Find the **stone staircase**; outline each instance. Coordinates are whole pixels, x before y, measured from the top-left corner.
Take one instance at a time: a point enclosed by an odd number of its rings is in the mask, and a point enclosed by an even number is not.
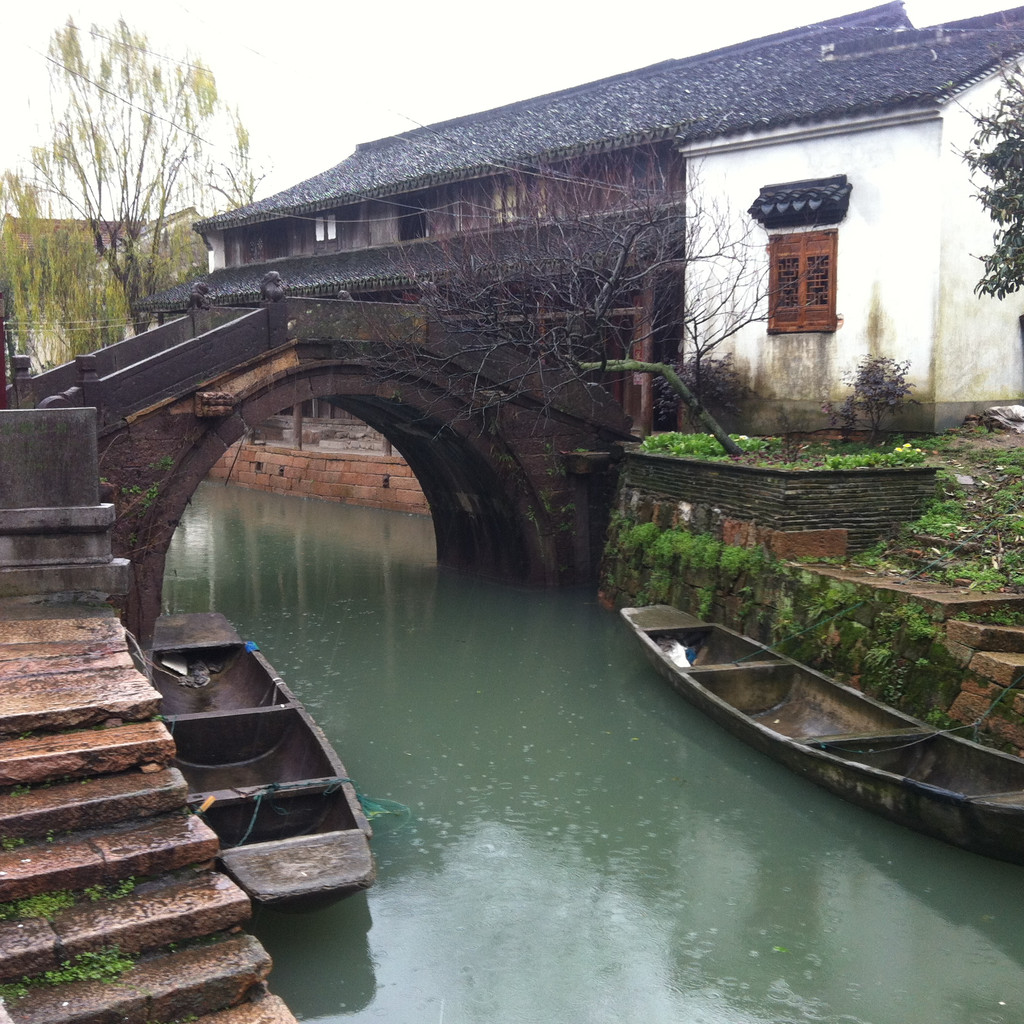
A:
[[[23,995],[0,1001],[0,1024],[165,1024],[186,1019],[197,1024],[294,1024],[295,1017],[265,986],[272,962],[258,941],[238,927],[251,914],[248,898],[229,878],[213,869],[218,839],[201,819],[186,812],[186,782],[171,763],[175,744],[163,723],[153,720],[159,696],[132,664],[119,624],[109,608],[19,600],[0,602],[0,911],[0,984],[18,983],[61,969],[57,982],[27,985]],[[82,967],[90,956],[113,947],[135,961],[114,978],[90,978]]]
[[[986,728],[1000,738],[1021,748],[1019,731],[990,712],[995,701],[1018,716],[1024,713],[1024,627],[991,625],[964,620],[950,619],[946,624],[946,646],[966,669],[960,693],[949,709],[950,718],[969,724],[985,717],[988,721]],[[1006,694],[1007,687],[1021,688],[1019,693]]]

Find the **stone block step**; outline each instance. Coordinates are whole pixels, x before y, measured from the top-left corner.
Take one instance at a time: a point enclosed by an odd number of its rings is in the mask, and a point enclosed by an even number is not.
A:
[[[196,1019],[241,1004],[263,990],[271,964],[270,958],[256,938],[246,935],[241,935],[215,944],[190,947],[173,953],[145,958],[113,982],[85,981],[47,988],[32,988],[26,996],[9,1004],[7,1009],[13,1024],[140,1024]]]
[[[216,856],[219,846],[215,833],[199,818],[193,815],[175,813],[138,824],[55,838],[53,842],[37,841],[0,851],[0,903],[59,889],[78,890],[98,884],[107,884],[133,876],[150,876],[209,861]]]
[[[123,952],[139,953],[223,931],[247,919],[252,911],[247,896],[228,877],[218,872],[207,871],[178,880],[165,879],[140,885],[130,895],[118,899],[82,900],[75,906],[54,915],[52,921],[40,918],[0,921],[0,979],[17,979],[51,970],[83,952],[115,946]]]
[[[101,729],[0,740],[0,786],[29,785],[55,779],[74,778],[125,771],[143,764],[168,765],[174,756],[174,742],[162,722],[142,722]]]
[[[991,681],[1002,687],[1024,686],[1024,653],[997,652],[991,651],[980,651],[971,658],[968,668],[970,672],[975,675]]]
[[[135,668],[127,651],[122,643],[119,650],[105,644],[100,650],[81,655],[52,653],[45,657],[26,657],[0,661],[0,735],[15,735],[31,730],[60,730],[98,723],[108,719],[139,720],[150,718],[157,713],[160,696],[144,675]]]
[[[230,1009],[197,1018],[192,1024],[297,1024],[297,1020],[281,998],[268,994],[263,997]]]
[[[23,792],[9,790],[0,799],[0,837],[9,839],[41,837],[49,833],[60,834],[168,813],[184,806],[187,798],[187,783],[176,768],[164,768],[153,772],[132,770],[114,775],[101,775],[66,783],[33,787]]]
[[[1024,653],[1024,627],[991,625],[963,620],[949,620],[946,625],[946,639],[978,651],[1017,653]]]
[[[111,608],[83,609],[77,605],[48,605],[44,614],[40,605],[20,605],[16,602],[3,602],[0,617],[0,645],[32,643],[58,644],[68,642],[104,643],[124,641],[125,630]]]

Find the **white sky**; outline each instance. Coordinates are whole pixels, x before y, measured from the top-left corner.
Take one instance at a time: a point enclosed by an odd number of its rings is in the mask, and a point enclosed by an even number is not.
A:
[[[614,74],[874,6],[873,0],[663,0],[660,4],[645,0],[517,0],[513,4],[458,0],[368,2],[355,5],[344,0],[296,0],[292,3],[245,4],[237,0],[160,0],[128,5],[122,0],[29,0],[5,15],[0,53],[0,94],[4,99],[0,147],[0,170],[17,166],[34,144],[48,136],[47,48],[51,34],[71,16],[82,30],[94,23],[109,27],[122,12],[132,28],[147,33],[152,50],[179,58],[188,48],[214,71],[222,98],[238,108],[250,133],[254,161],[270,171],[258,195],[269,195],[338,163],[363,141]],[[917,27],[1012,8],[1014,0],[906,0],[905,9]]]

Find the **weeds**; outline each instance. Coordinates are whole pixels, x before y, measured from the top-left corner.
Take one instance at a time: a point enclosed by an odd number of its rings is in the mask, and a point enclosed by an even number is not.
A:
[[[89,980],[111,983],[136,964],[136,958],[122,953],[117,947],[109,947],[95,952],[84,952],[69,960],[63,961],[60,967],[36,975],[23,977],[21,981],[0,985],[0,997],[13,1000],[23,998],[31,988],[54,986]]]

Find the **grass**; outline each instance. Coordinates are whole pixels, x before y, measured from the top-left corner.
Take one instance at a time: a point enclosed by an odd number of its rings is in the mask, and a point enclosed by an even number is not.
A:
[[[873,467],[880,468],[921,465],[926,462],[927,453],[913,442],[891,441],[881,445],[827,440],[817,441],[797,441],[776,437],[749,437],[745,435],[730,435],[742,451],[742,455],[727,455],[713,436],[707,434],[668,432],[649,436],[642,443],[643,451],[705,461],[718,461],[767,468],[833,471]]]
[[[93,952],[84,952],[68,960],[62,962],[60,967],[37,975],[23,977],[20,981],[0,985],[0,997],[15,1001],[25,996],[31,988],[53,986],[91,980],[111,983],[135,964],[137,957],[124,954],[115,946]]]
[[[903,527],[898,535],[869,554],[876,568],[981,592],[1024,593],[1024,438],[1007,434],[993,434],[965,428],[915,442],[926,451],[927,463],[939,469],[939,492],[917,521]]]

